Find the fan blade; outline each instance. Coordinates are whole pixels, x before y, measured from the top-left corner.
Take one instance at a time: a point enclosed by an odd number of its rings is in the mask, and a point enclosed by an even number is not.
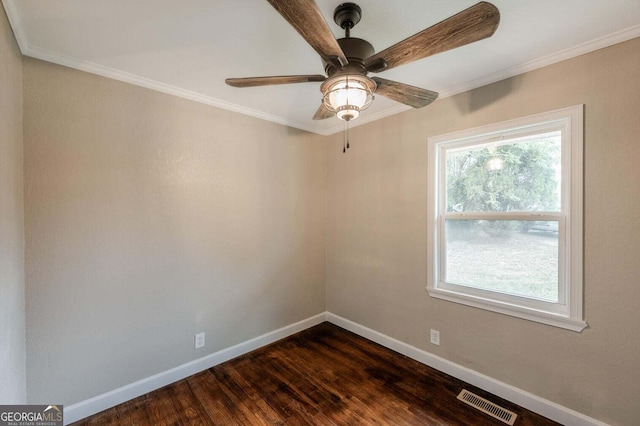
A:
[[[325,61],[333,64],[340,68],[340,65],[346,65],[348,61],[314,0],[268,0],[271,5],[289,22],[307,42]]]
[[[276,76],[258,77],[236,78],[229,78],[225,80],[226,84],[235,87],[248,87],[272,85],[313,82],[322,82],[327,78],[322,75],[296,75],[294,76]]]
[[[368,71],[379,72],[436,54],[472,43],[492,36],[499,24],[500,16],[498,9],[492,4],[485,2],[481,2],[414,35],[366,59],[365,64]]]
[[[377,77],[371,78],[376,82],[377,86],[376,93],[396,101],[416,108],[420,108],[430,104],[436,100],[439,94],[435,92],[398,82]]]
[[[316,112],[313,117],[313,120],[322,120],[327,119],[332,117],[336,114],[335,113],[327,109],[324,104],[321,104],[317,111]]]

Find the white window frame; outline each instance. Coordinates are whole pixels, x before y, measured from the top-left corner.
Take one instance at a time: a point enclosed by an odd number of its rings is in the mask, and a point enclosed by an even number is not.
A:
[[[583,126],[584,105],[577,105],[572,107],[452,133],[428,138],[428,276],[427,291],[432,297],[580,332],[588,325],[583,319]],[[549,220],[558,221],[559,275],[559,302],[542,301],[443,282],[445,245],[444,230],[445,219],[463,219],[467,218],[493,220],[501,219],[542,221]],[[560,212],[486,212],[469,215],[465,212],[447,212],[446,201],[446,150],[494,144],[500,140],[557,130],[561,130],[561,202]]]

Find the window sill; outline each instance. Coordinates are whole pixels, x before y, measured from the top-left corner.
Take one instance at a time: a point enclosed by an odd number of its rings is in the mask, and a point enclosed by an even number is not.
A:
[[[531,321],[566,329],[577,332],[581,332],[589,325],[582,320],[570,318],[564,316],[515,305],[482,298],[459,293],[453,291],[433,288],[429,286],[427,290],[430,296],[436,298],[482,309]]]

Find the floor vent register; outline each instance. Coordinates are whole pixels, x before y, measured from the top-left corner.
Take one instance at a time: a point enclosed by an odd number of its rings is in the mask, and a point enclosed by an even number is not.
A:
[[[511,426],[513,425],[517,417],[516,414],[501,407],[496,404],[489,401],[464,389],[460,393],[457,398],[458,399],[475,408]]]

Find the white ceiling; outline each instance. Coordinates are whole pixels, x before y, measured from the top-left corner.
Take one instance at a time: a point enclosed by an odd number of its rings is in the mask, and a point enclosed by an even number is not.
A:
[[[224,83],[225,78],[273,75],[324,74],[319,56],[265,0],[2,0],[23,54],[228,109],[325,135],[341,131],[344,123],[335,118],[319,121],[310,119],[320,104],[319,83],[246,88],[231,88]],[[442,98],[616,43],[640,36],[640,0],[492,0],[502,14],[499,28],[491,38],[381,73],[382,77],[440,92]],[[379,51],[474,4],[479,0],[359,0],[364,15],[350,35],[368,40]],[[357,126],[410,108],[377,95],[373,105],[352,124]],[[336,38],[344,37],[343,31],[333,22],[333,10],[342,0],[316,0]]]

